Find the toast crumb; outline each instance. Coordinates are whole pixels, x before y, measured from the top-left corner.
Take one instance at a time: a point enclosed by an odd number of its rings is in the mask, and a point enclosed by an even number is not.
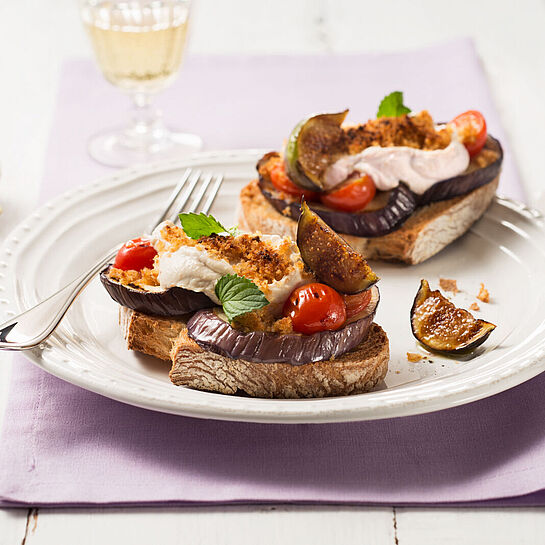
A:
[[[488,290],[485,288],[484,283],[480,283],[480,288],[479,292],[476,297],[481,301],[485,303],[489,303],[490,299],[490,295]]]
[[[440,277],[439,282],[440,288],[445,291],[451,292],[454,294],[456,294],[460,291],[457,286],[457,281],[453,279],[441,278]]]
[[[474,302],[470,305],[469,310],[476,311],[480,311],[480,308],[478,304]]]
[[[420,361],[425,357],[421,355],[416,353],[407,352],[407,360],[412,363],[415,363]]]

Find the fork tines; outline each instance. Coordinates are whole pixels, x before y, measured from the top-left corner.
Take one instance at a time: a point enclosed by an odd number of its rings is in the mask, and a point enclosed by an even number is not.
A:
[[[206,173],[204,174],[200,171],[194,171],[189,167],[183,174],[180,180],[169,197],[166,209],[157,220],[150,232],[159,224],[167,219],[176,220],[177,216],[180,212],[197,212],[202,201],[206,197],[205,203],[200,209],[201,212],[208,214],[216,198],[223,181],[223,175],[219,174]]]

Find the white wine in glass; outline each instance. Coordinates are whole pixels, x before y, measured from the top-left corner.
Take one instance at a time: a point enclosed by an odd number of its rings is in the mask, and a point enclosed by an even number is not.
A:
[[[89,151],[92,157],[101,163],[113,166],[126,166],[160,159],[178,157],[197,151],[203,146],[199,136],[171,131],[166,128],[157,109],[152,106],[152,96],[169,85],[178,74],[185,44],[189,17],[189,0],[83,0],[82,17],[90,37],[99,67],[108,81],[132,96],[134,105],[132,122],[127,127],[103,132],[91,138],[89,145]]]

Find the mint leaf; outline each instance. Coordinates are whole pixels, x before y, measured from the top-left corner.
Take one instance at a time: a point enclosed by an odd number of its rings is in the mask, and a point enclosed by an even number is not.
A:
[[[243,233],[242,232],[238,227],[239,226],[234,226],[228,229],[228,232],[231,236],[236,237]]]
[[[215,288],[215,292],[222,305],[227,318],[231,321],[236,317],[261,308],[269,304],[269,302],[261,290],[249,279],[234,274],[232,275],[223,275],[216,283]]]
[[[192,213],[181,213],[179,216],[183,229],[187,236],[193,239],[198,239],[204,236],[209,236],[213,234],[228,233],[227,229],[211,215],[207,215],[203,213],[198,214]]]
[[[379,106],[377,114],[377,118],[384,117],[398,117],[411,112],[411,110],[403,104],[403,93],[399,91],[395,91],[384,97]]]

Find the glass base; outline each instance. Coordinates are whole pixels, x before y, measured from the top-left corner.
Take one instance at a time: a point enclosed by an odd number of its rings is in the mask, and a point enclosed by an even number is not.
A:
[[[105,131],[91,137],[88,144],[88,151],[91,157],[102,164],[115,167],[126,167],[163,160],[181,158],[201,150],[203,145],[202,139],[198,135],[170,131],[163,126],[152,131],[144,129],[140,131],[137,125],[128,129],[114,129]]]

